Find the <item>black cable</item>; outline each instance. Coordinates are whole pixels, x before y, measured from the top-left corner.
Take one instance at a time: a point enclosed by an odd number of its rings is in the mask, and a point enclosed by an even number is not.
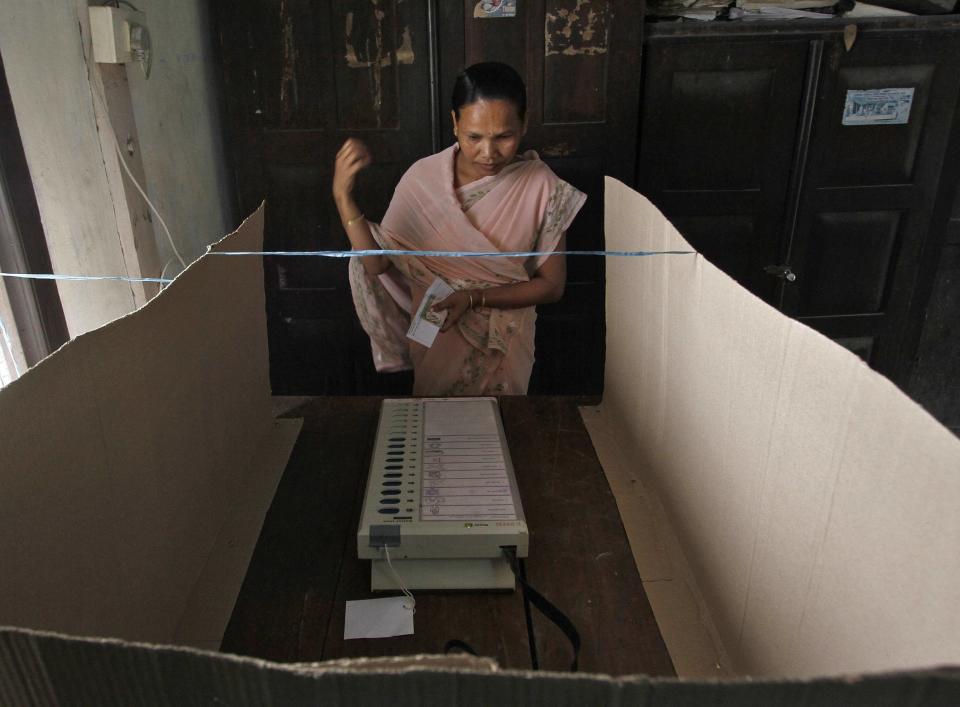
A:
[[[525,577],[525,573],[520,570],[515,547],[501,547],[503,552],[514,574],[521,585],[525,597],[546,617],[558,626],[570,641],[573,651],[573,657],[570,668],[570,672],[576,672],[578,668],[578,659],[581,643],[581,639],[578,630],[569,618],[551,602],[536,590],[530,586]]]
[[[531,659],[531,665],[533,670],[539,670],[539,663],[537,645],[534,630],[529,598],[525,592],[523,592],[523,598],[525,617],[528,636],[528,642]],[[518,563],[521,576],[524,582],[526,582],[525,564],[521,559]]]
[[[139,9],[127,0],[105,0],[101,4],[101,6],[113,6],[119,9],[122,4],[127,6],[136,12],[140,12]]]
[[[444,654],[449,654],[454,649],[458,649],[475,656],[479,654],[467,643],[458,639],[451,639],[446,642],[443,650]]]

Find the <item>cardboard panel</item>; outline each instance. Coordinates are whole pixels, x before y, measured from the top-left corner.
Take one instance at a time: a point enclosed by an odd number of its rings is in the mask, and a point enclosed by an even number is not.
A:
[[[138,311],[73,340],[0,393],[0,623],[162,642],[171,640],[226,517],[228,505],[241,505],[236,493],[258,449],[274,429],[270,406],[261,259],[207,255],[192,265],[157,297]],[[263,208],[212,249],[259,250],[262,242]],[[272,486],[261,484],[262,494],[272,497]]]
[[[754,675],[795,676],[912,667],[960,660],[960,564],[956,550],[960,537],[960,440],[848,351],[762,303],[699,255],[610,260],[607,265],[607,363],[603,411],[617,423],[619,444],[660,495],[734,669]],[[608,249],[693,250],[645,198],[608,178],[606,192]]]
[[[657,494],[646,486],[637,466],[637,459],[625,454],[614,431],[618,426],[606,417],[606,410],[594,406],[580,407],[580,412],[607,480],[616,499],[620,517],[627,533],[631,550],[646,593],[678,678],[715,679],[729,677],[728,659],[718,651],[721,645],[678,541]]]
[[[639,707],[684,707],[695,705],[750,707],[812,707],[822,705],[843,705],[851,707],[943,707],[960,703],[960,670],[935,670],[844,679],[782,682],[746,681],[683,681],[638,676],[615,678],[603,675],[501,671],[487,661],[469,656],[418,656],[401,659],[364,659],[311,664],[284,664],[190,650],[81,639],[29,631],[0,629],[0,704],[121,706],[136,704],[198,706],[215,704],[279,706],[294,705],[389,705],[393,707],[475,707],[500,704],[559,707],[589,705],[629,705]]]
[[[100,542],[114,535],[109,516],[101,512],[104,505],[113,505],[111,485],[103,473],[107,466],[95,395],[83,365],[87,339],[74,341],[71,356],[50,356],[0,392],[0,505],[0,623],[45,627],[64,626],[63,619],[69,616],[71,629],[84,634],[98,622],[107,622],[117,594],[109,569],[116,561],[113,544]],[[88,501],[90,495],[102,499],[100,505]]]

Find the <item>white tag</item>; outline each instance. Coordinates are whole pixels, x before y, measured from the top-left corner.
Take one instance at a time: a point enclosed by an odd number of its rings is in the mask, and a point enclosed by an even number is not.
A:
[[[409,608],[410,600],[406,595],[374,599],[346,601],[344,639],[367,638],[379,638],[414,634],[414,611]]]
[[[429,348],[434,341],[448,313],[447,311],[436,312],[431,310],[433,305],[443,300],[455,291],[441,278],[436,278],[427,290],[412,320],[407,333],[407,337]]]

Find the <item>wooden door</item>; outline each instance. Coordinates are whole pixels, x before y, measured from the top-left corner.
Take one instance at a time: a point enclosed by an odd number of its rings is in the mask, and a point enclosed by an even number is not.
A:
[[[602,249],[603,174],[610,174],[630,183],[634,172],[642,5],[628,0],[518,0],[516,18],[475,19],[476,2],[439,2],[435,0],[217,0],[215,18],[226,93],[226,109],[241,213],[246,214],[267,198],[266,250],[349,249],[329,193],[334,153],[349,135],[368,142],[377,163],[361,175],[357,199],[370,219],[379,220],[402,173],[416,160],[452,143],[449,98],[456,73],[473,62],[497,59],[516,66],[528,83],[530,127],[526,146],[537,150],[559,175],[590,195],[568,238],[570,248]],[[354,314],[343,260],[277,257],[265,261],[272,384],[276,393],[373,393],[409,391],[409,379],[375,375],[368,344]],[[562,303],[541,308],[532,392],[600,393],[604,358],[603,261],[599,258],[570,259],[568,288]]]
[[[638,185],[697,249],[736,280],[772,305],[780,298],[780,281],[764,273],[765,266],[780,262],[787,249],[782,229],[802,101],[809,43],[803,40],[745,43],[717,37],[695,42],[688,37],[651,38],[647,46]]]
[[[960,92],[960,39],[957,32],[910,34],[864,32],[849,52],[838,37],[827,39],[810,144],[810,163],[805,175],[797,231],[787,259],[797,278],[784,289],[784,310],[860,354],[870,364],[896,380],[904,375],[913,351],[904,351],[904,335],[921,270],[919,261],[931,227],[931,218],[944,171],[944,160]],[[845,118],[845,105],[876,89],[897,89],[903,97],[911,93],[909,109],[902,113]]]
[[[452,143],[449,99],[457,72],[478,61],[501,60],[514,66],[524,78],[528,89],[528,132],[523,147],[536,150],[558,175],[589,195],[587,201],[567,235],[567,247],[578,250],[603,250],[603,176],[610,175],[632,185],[636,161],[636,128],[638,120],[643,3],[632,0],[517,0],[515,18],[484,18],[477,0],[439,2],[438,34],[441,146]],[[599,394],[602,390],[605,340],[604,288],[604,260],[596,257],[572,257],[568,259],[568,282],[564,298],[557,304],[538,307],[536,362],[531,382],[531,392]]]
[[[372,220],[381,219],[396,183],[409,165],[432,150],[431,116],[435,113],[431,88],[430,26],[425,0],[217,0],[215,18],[224,79],[226,106],[240,212],[245,215],[267,199],[265,250],[349,250],[330,192],[334,155],[347,137],[358,137],[368,143],[376,162],[358,180],[358,201]],[[343,394],[402,390],[410,384],[375,375],[368,341],[354,314],[347,277],[347,260],[306,257],[273,257],[265,261],[271,379],[275,394]]]

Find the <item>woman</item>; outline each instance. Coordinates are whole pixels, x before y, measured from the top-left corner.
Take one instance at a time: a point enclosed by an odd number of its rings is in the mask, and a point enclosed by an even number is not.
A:
[[[531,151],[516,155],[526,128],[526,92],[520,76],[506,64],[487,62],[468,67],[457,79],[453,93],[451,115],[456,143],[448,149],[418,161],[403,175],[381,224],[368,223],[352,197],[356,174],[372,161],[363,143],[348,139],[336,156],[333,194],[343,224],[354,249],[381,249],[455,251],[564,251],[565,231],[587,197],[560,179]],[[377,371],[414,370],[414,396],[526,394],[534,359],[535,305],[559,300],[565,287],[566,267],[563,255],[522,258],[450,258],[376,255],[350,259],[350,280],[358,316],[370,337]],[[433,308],[447,313],[439,334],[429,349],[405,338],[406,329],[426,290],[438,276],[456,291]]]

